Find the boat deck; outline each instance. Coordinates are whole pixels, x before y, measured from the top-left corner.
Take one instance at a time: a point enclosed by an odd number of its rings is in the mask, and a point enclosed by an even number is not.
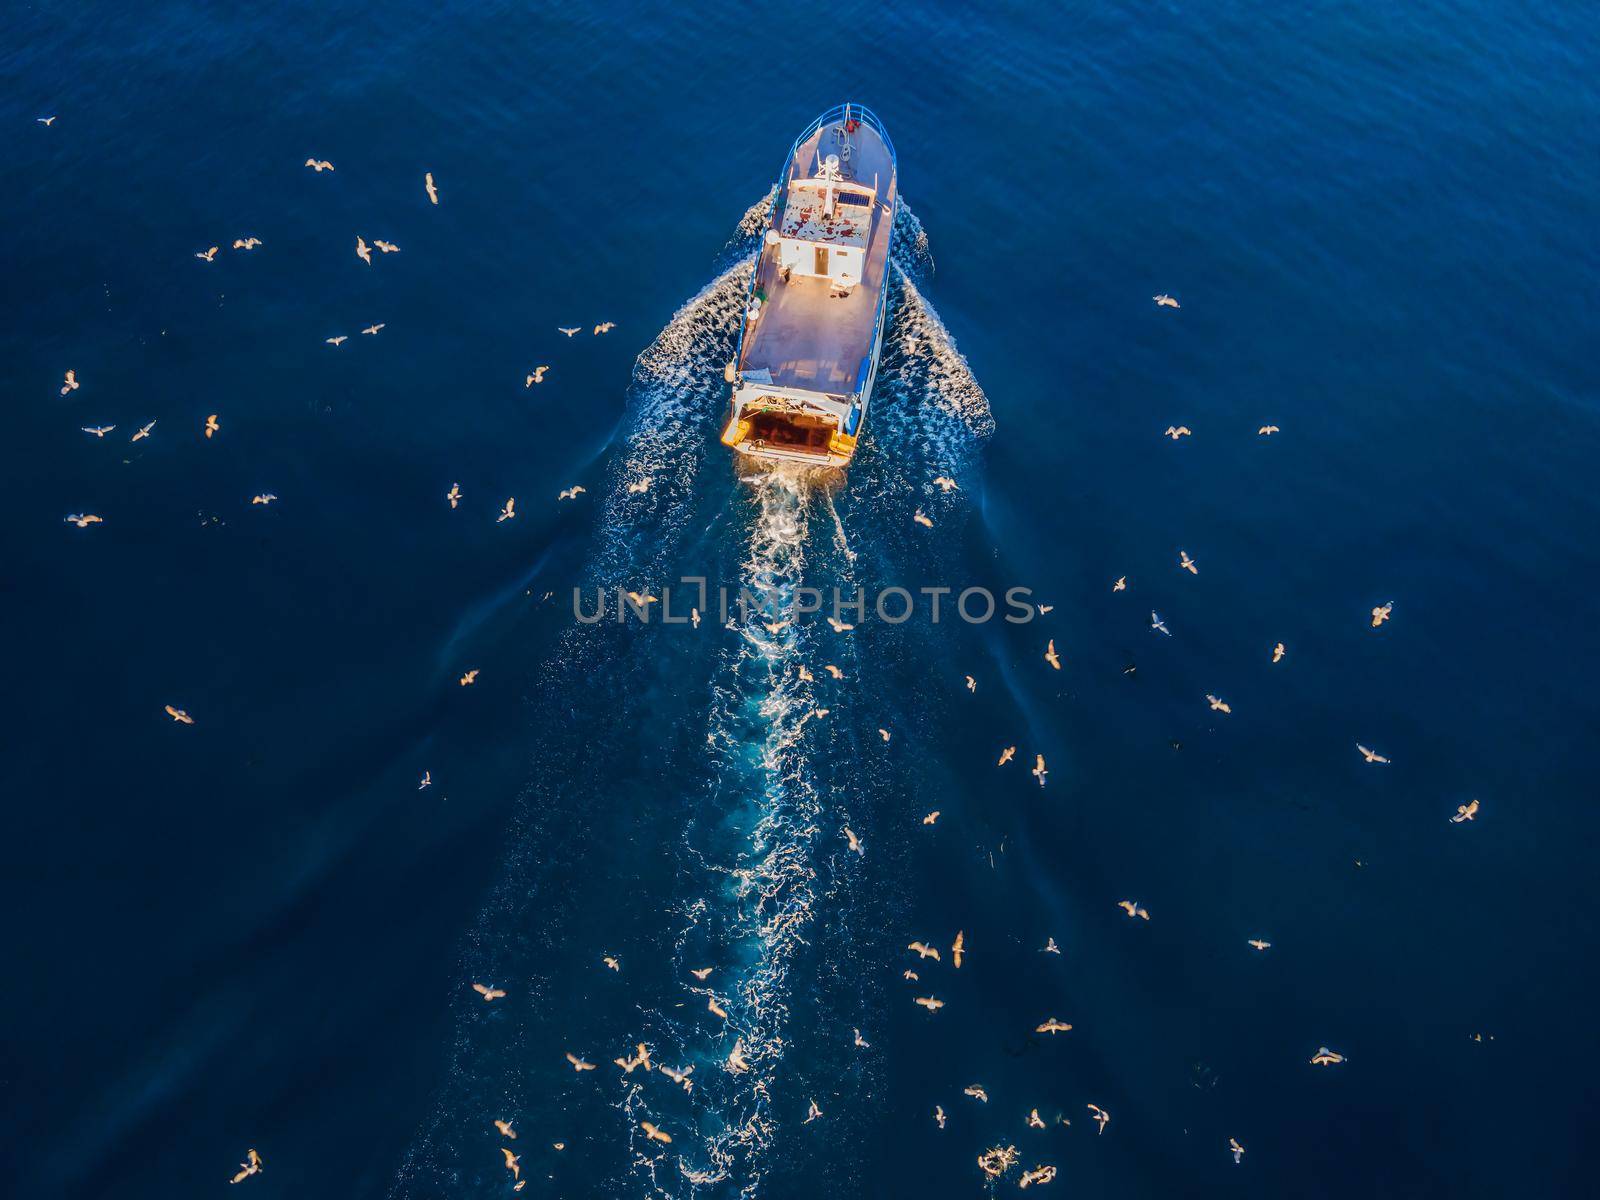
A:
[[[881,137],[865,121],[848,134],[837,120],[825,125],[799,146],[780,185],[780,198],[787,193],[790,180],[814,176],[820,155],[838,154],[843,177],[876,189],[861,279],[847,296],[836,296],[828,279],[794,276],[786,283],[779,277],[777,247],[764,245],[756,271],[754,290],[765,299],[761,317],[745,336],[739,368],[745,373],[767,369],[774,385],[821,392],[852,393],[863,362],[872,352],[877,311],[892,232],[896,185],[893,155]]]

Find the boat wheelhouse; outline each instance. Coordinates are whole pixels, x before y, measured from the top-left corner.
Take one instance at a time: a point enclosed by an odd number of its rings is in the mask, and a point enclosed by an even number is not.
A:
[[[794,143],[785,162],[754,268],[736,356],[725,371],[733,387],[732,409],[721,440],[741,455],[834,467],[848,465],[862,433],[882,342],[896,199],[896,161],[892,143],[878,118],[860,105],[845,104],[816,119]]]

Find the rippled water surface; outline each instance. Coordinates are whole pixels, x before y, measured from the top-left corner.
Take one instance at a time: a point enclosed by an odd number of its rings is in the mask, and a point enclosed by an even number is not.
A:
[[[529,1197],[981,1195],[980,1152],[1017,1148],[997,1191],[1050,1164],[1044,1196],[1578,1196],[1597,1120],[1591,1093],[1595,694],[1597,372],[1597,28],[1578,5],[841,6],[819,13],[731,6],[42,4],[0,12],[6,423],[0,613],[11,635],[1,881],[10,982],[0,1001],[0,1195],[141,1198],[216,1194],[251,1146],[264,1158],[250,1195],[414,1199],[511,1195],[510,1146]],[[749,264],[783,150],[810,118],[846,98],[871,104],[895,138],[901,194],[887,336],[866,437],[846,480],[735,470],[717,439]],[[862,619],[846,632],[799,612],[808,589],[1032,588],[1032,623]],[[575,621],[572,590],[655,592],[699,576],[712,595],[698,626]],[[766,612],[718,612],[716,589],[766,589]],[[361,262],[356,237],[400,247]]]

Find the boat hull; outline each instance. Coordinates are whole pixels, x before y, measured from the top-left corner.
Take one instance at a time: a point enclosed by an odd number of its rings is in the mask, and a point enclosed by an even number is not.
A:
[[[856,105],[844,105],[816,119],[793,145],[780,175],[771,212],[755,257],[736,359],[726,372],[732,388],[731,409],[721,440],[740,456],[832,468],[848,465],[863,433],[882,346],[897,185],[893,147],[876,116]]]

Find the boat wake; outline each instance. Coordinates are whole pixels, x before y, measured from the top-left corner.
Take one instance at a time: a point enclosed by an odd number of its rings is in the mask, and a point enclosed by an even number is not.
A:
[[[794,611],[801,586],[854,592],[860,541],[879,542],[880,527],[909,528],[912,507],[951,515],[961,499],[930,488],[933,474],[963,471],[993,424],[984,394],[915,281],[933,270],[925,235],[908,207],[899,208],[891,303],[868,440],[844,490],[793,468],[765,469],[730,487],[704,487],[703,469],[726,392],[722,381],[748,287],[750,250],[770,211],[770,194],[747,211],[724,253],[728,265],[675,315],[638,359],[610,466],[597,542],[584,573],[587,586],[647,588],[693,573],[764,599],[720,628],[711,610],[698,633],[604,623],[565,631],[543,675],[569,680],[534,692],[533,781],[520,800],[501,874],[463,949],[463,978],[495,981],[517,999],[488,1007],[464,989],[454,1004],[455,1049],[436,1110],[397,1174],[392,1194],[419,1198],[495,1180],[491,1116],[517,1114],[531,1125],[613,1131],[626,1156],[601,1155],[602,1194],[684,1195],[711,1186],[754,1198],[783,1156],[772,1153],[775,1138],[792,1136],[825,1069],[830,1104],[849,1104],[843,1083],[854,1071],[860,1104],[870,1095],[867,1043],[806,1047],[806,1065],[785,1060],[790,1045],[813,1036],[790,1019],[795,1008],[865,1027],[882,985],[862,982],[880,947],[853,945],[855,913],[874,908],[861,856],[846,848],[844,829],[884,830],[872,808],[896,792],[880,761],[877,730],[900,700],[870,718],[855,710],[872,694],[874,667],[855,639]],[[671,844],[674,881],[647,906],[623,905],[615,882],[638,870],[623,845]],[[561,1051],[637,1042],[672,1072],[576,1074],[560,1067]],[[611,946],[674,944],[670,962],[648,967],[635,954],[616,992],[584,927],[599,920]],[[696,671],[709,682],[705,706],[662,729],[652,698]],[[680,571],[694,538],[719,533],[695,572]],[[639,790],[670,774],[678,783],[641,806]],[[670,1147],[645,1137],[642,1120],[674,1131]],[[894,869],[888,832],[874,870]],[[895,538],[870,550],[880,573]],[[645,748],[628,779],[618,761]],[[827,662],[839,666],[844,684],[823,673]]]
[[[691,1187],[715,1184],[755,1197],[774,1162],[772,1142],[803,1123],[812,1093],[840,1097],[843,1079],[870,1069],[869,1043],[806,1046],[809,1069],[783,1066],[787,1049],[814,1033],[790,1030],[790,1013],[798,1002],[813,1016],[828,1006],[841,1023],[866,1027],[881,1006],[868,997],[882,990],[856,970],[851,917],[872,903],[855,894],[863,857],[846,849],[846,828],[878,828],[871,806],[897,790],[887,771],[877,770],[880,730],[842,721],[827,705],[871,693],[871,664],[858,660],[854,638],[830,634],[819,616],[798,621],[794,599],[802,585],[854,593],[857,555],[836,491],[821,477],[779,467],[747,478],[748,542],[734,583],[766,598],[765,608],[734,623],[738,641],[721,663],[706,743],[716,767],[699,815],[687,822],[678,871],[689,879],[673,961],[681,980],[702,965],[718,964],[707,982],[689,991],[728,1014],[708,1043],[702,1004],[686,1020],[661,1007],[650,1014],[674,1062],[695,1062],[697,1084],[678,1126],[695,1129],[699,1146],[659,1152],[634,1136],[635,1168],[657,1195],[673,1195],[670,1163]],[[994,423],[985,396],[940,319],[914,283],[933,270],[925,233],[909,207],[899,209],[890,326],[886,333],[873,423],[887,453],[857,457],[849,494],[853,511],[931,505],[929,478],[968,467]],[[892,504],[863,503],[853,494],[858,470],[874,494],[900,493]],[[634,1116],[647,1103],[642,1084],[625,1101]],[[832,687],[822,664],[830,658],[848,684]],[[804,956],[807,975],[832,975],[831,986],[794,974]],[[825,950],[813,946],[819,925],[827,929]]]

